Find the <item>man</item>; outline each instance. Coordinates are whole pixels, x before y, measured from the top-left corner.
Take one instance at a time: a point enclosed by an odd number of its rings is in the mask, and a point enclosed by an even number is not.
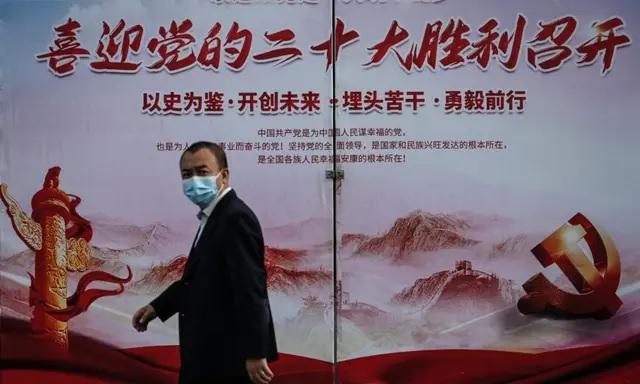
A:
[[[258,220],[252,211],[229,186],[229,171],[225,152],[219,145],[208,142],[197,142],[187,148],[180,160],[184,194],[199,207],[200,225],[181,279],[175,282],[148,305],[141,308],[133,315],[132,322],[135,329],[144,333],[149,322],[158,317],[163,323],[175,314],[179,313],[179,336],[181,365],[179,383],[268,384],[274,376],[267,363],[278,359],[274,329],[267,292],[263,234]]]

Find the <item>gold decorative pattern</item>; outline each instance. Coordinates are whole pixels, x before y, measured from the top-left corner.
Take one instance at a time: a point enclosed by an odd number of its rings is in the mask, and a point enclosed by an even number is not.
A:
[[[68,211],[68,207],[66,203],[66,202],[54,198],[50,198],[48,199],[42,200],[42,204],[49,205],[57,206],[64,209],[66,211]],[[62,196],[63,195],[66,199],[67,194],[64,192],[60,190],[58,190]]]
[[[6,207],[10,218],[17,234],[29,249],[33,251],[39,251],[42,247],[42,229],[39,223],[38,223],[22,210],[17,201],[8,194],[8,186],[5,184],[0,184],[0,198]]]
[[[84,272],[90,267],[91,261],[91,248],[89,243],[84,238],[67,238],[67,263],[66,267],[68,271],[75,272]]]
[[[43,224],[44,247],[40,252],[43,260],[44,268],[40,271],[36,269],[36,281],[44,281],[41,299],[45,308],[64,309],[67,307],[67,274],[65,224],[64,219],[59,215],[48,215],[44,217]],[[67,340],[67,323],[55,319],[48,314],[43,313],[44,333],[53,338],[56,344],[66,348]],[[38,276],[39,271],[45,276]]]

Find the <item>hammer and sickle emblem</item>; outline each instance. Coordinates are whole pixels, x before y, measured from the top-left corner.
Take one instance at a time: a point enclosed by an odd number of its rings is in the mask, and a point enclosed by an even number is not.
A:
[[[603,229],[593,224],[579,212],[530,251],[544,267],[556,264],[579,293],[569,293],[557,287],[539,272],[524,283],[523,287],[527,294],[518,301],[518,309],[524,314],[555,312],[574,317],[584,317],[588,316],[603,320],[612,317],[622,305],[622,301],[616,294],[621,275],[621,265],[619,253],[614,243]],[[592,254],[593,263],[579,246],[578,242],[584,239]]]

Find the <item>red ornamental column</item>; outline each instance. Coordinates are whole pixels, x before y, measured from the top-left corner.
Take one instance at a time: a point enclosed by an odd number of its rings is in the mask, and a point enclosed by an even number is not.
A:
[[[34,284],[36,292],[36,301],[32,321],[33,330],[42,334],[63,350],[68,349],[68,326],[66,322],[57,320],[47,314],[47,309],[59,310],[67,308],[67,275],[66,238],[65,234],[66,224],[69,219],[69,200],[67,195],[58,188],[54,180],[47,179],[41,190],[32,197],[32,217],[42,228],[42,248],[36,252]]]

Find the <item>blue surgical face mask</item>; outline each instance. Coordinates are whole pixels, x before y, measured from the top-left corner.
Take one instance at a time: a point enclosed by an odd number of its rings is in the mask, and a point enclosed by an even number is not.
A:
[[[194,176],[183,181],[183,190],[186,197],[201,208],[205,208],[215,200],[219,193],[219,190],[217,186],[217,179],[220,174],[213,176],[208,176],[204,177],[200,176]]]

